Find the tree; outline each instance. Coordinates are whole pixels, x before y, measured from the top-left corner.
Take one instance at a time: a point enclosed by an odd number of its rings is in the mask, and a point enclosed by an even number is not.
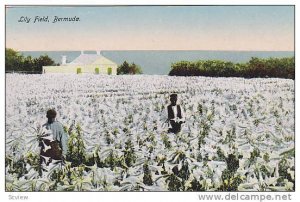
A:
[[[142,70],[141,70],[140,66],[139,66],[134,63],[130,64],[126,61],[124,61],[122,65],[120,65],[117,69],[117,73],[118,75],[125,74],[132,74],[130,75],[137,74],[142,74]]]
[[[22,64],[24,59],[22,55],[21,55],[16,51],[10,48],[6,48],[5,51],[5,65],[6,71],[20,71],[22,67]]]
[[[47,55],[43,55],[38,58],[36,58],[32,61],[34,61],[33,71],[42,73],[42,67],[45,66],[53,66],[57,64]]]
[[[137,65],[134,63],[133,62],[130,66],[131,72],[131,74],[142,74],[142,72],[141,67]]]
[[[122,74],[126,74],[126,71],[128,74],[129,70],[129,65],[127,61],[124,61],[122,65],[120,65],[117,69],[117,73],[118,75]]]
[[[27,56],[27,57],[23,59],[22,71],[31,72],[33,71],[34,64],[31,56]]]

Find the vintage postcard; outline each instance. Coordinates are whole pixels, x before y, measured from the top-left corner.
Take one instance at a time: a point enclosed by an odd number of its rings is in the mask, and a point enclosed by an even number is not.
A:
[[[246,192],[288,192],[277,197],[290,197],[289,192],[295,192],[295,5],[247,5],[174,6],[158,5],[154,6],[47,5],[5,5],[5,192],[159,192],[205,192],[209,193]],[[244,195],[244,200],[252,200],[251,196]]]

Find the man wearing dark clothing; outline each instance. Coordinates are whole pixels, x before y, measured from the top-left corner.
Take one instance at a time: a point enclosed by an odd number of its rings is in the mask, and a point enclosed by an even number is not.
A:
[[[170,126],[168,132],[170,133],[174,133],[176,134],[181,131],[181,126],[183,122],[184,124],[183,112],[181,108],[181,106],[176,104],[177,102],[177,94],[171,94],[170,96],[170,100],[171,104],[167,106],[168,114],[168,119]]]

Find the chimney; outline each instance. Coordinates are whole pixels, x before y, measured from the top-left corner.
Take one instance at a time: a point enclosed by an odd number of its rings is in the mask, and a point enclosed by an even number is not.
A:
[[[97,52],[97,55],[101,55],[101,51],[99,50],[95,52]]]
[[[66,65],[67,63],[67,56],[64,55],[62,56],[61,65]]]

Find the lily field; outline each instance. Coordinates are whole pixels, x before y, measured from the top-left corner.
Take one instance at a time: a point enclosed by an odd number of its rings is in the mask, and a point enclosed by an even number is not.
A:
[[[295,191],[295,184],[295,122],[294,118],[295,114],[294,80],[273,78],[261,79],[190,77],[176,77],[152,75],[124,75],[112,76],[83,74],[79,75],[48,74],[36,75],[6,74],[6,121],[5,125],[6,145],[5,167],[6,177],[6,191]],[[41,127],[46,121],[46,111],[53,107],[58,113],[57,120],[62,123],[69,138],[68,146],[69,151],[64,165],[52,164],[44,171],[39,164],[39,137],[47,131]],[[179,134],[168,134],[167,107],[171,93],[178,93],[178,102],[184,111],[185,121]]]

